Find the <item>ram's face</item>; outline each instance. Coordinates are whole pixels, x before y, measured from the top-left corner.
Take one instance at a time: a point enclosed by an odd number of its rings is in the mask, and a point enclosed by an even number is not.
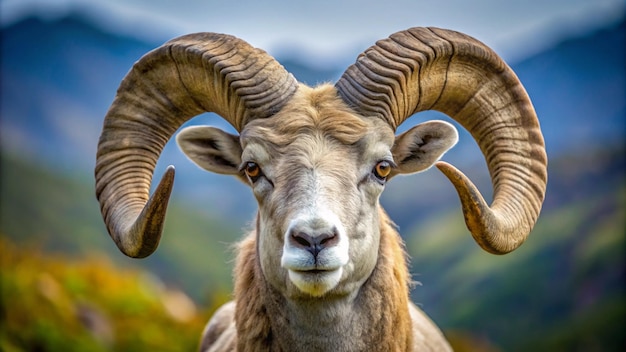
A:
[[[325,117],[324,111],[305,109],[275,116],[275,121],[267,120],[251,124],[242,134],[242,166],[259,204],[258,243],[262,268],[269,282],[291,295],[304,294],[318,297],[335,288],[342,293],[351,291],[349,286],[368,277],[376,262],[379,230],[377,209],[379,197],[394,164],[391,150],[394,139],[392,130],[378,121],[364,121],[338,111]],[[280,128],[281,120],[292,119],[294,125],[284,124]],[[270,133],[278,130],[284,133]]]
[[[352,292],[366,280],[376,264],[379,244],[379,198],[388,179],[400,172],[417,172],[429,166],[456,141],[456,130],[444,123],[429,124],[426,128],[415,128],[396,139],[391,127],[380,119],[365,119],[356,115],[340,101],[331,87],[313,89],[302,87],[289,105],[271,118],[255,120],[248,124],[238,138],[209,127],[194,127],[181,132],[178,139],[182,149],[199,165],[211,171],[236,174],[249,184],[259,204],[257,235],[260,264],[267,281],[290,297],[306,296],[315,297]]]

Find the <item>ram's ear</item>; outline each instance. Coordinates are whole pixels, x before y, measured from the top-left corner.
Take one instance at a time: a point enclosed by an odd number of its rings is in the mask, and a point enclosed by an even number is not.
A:
[[[176,140],[179,147],[187,157],[200,167],[208,171],[229,175],[240,175],[239,166],[241,163],[241,158],[242,150],[238,136],[227,133],[217,128],[206,126],[194,126],[185,128],[177,135]]]
[[[458,133],[454,126],[446,122],[437,120],[423,123],[416,126],[396,137],[392,151],[393,157],[397,165],[392,175],[414,173],[422,171],[427,169],[440,159],[442,155],[457,143],[458,139]]]

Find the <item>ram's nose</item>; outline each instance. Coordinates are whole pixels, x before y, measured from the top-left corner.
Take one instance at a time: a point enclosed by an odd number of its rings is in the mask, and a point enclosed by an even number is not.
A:
[[[313,255],[313,257],[317,259],[318,254],[324,249],[328,247],[336,246],[339,241],[339,235],[336,227],[332,226],[331,228],[315,231],[312,234],[311,231],[306,232],[296,229],[291,229],[288,239],[293,247],[301,248],[306,250]]]
[[[344,229],[337,216],[330,212],[318,212],[312,216],[308,214],[296,217],[291,221],[284,234],[284,244],[281,259],[281,265],[288,270],[302,273],[306,272],[311,273],[325,271],[335,271],[348,263],[349,259],[349,242]]]

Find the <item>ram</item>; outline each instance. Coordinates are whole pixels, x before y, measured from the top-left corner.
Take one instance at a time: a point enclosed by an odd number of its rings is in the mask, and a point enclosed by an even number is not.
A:
[[[324,84],[314,88],[299,83],[272,56],[232,36],[203,32],[175,38],[140,58],[124,79],[106,116],[98,147],[95,172],[97,196],[109,234],[122,252],[131,257],[148,257],[158,246],[175,172],[170,165],[150,198],[149,193],[155,165],[165,144],[183,123],[202,112],[215,112],[235,127],[238,136],[207,126],[190,127],[179,132],[177,142],[186,155],[203,169],[237,177],[250,186],[259,206],[252,231],[239,243],[234,273],[234,300],[218,310],[204,330],[201,349],[207,351],[439,351],[451,349],[440,331],[409,299],[410,278],[402,240],[378,201],[387,181],[396,175],[416,173],[435,165],[451,180],[459,195],[467,227],[480,247],[491,253],[504,254],[523,244],[539,216],[547,183],[547,159],[539,123],[527,93],[514,73],[492,50],[476,40],[458,32],[434,28],[411,28],[381,40],[361,54],[334,85]],[[452,165],[437,160],[459,139],[455,127],[443,121],[428,121],[395,136],[396,128],[416,112],[433,109],[446,113],[471,133],[486,159],[494,190],[492,204],[488,205],[472,182]]]

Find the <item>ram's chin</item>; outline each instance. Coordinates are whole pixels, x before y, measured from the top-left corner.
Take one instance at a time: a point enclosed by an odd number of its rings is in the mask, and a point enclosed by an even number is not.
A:
[[[301,271],[289,270],[288,275],[290,280],[301,292],[314,297],[320,297],[337,286],[342,276],[342,267],[335,270],[325,270]]]

